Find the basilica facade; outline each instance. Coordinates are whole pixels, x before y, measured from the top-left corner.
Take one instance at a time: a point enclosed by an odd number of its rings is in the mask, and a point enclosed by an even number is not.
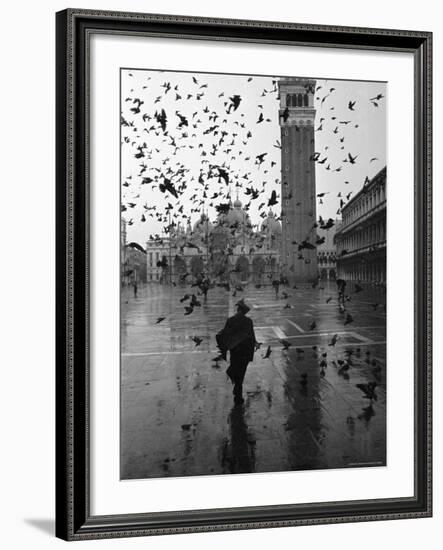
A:
[[[248,213],[243,209],[241,201],[237,198],[226,212],[218,214],[217,218],[211,221],[207,215],[203,213],[193,226],[188,222],[187,226],[177,225],[167,238],[148,241],[146,245],[147,257],[147,282],[156,281],[176,284],[194,282],[205,276],[218,283],[246,284],[251,283],[257,285],[271,284],[272,280],[279,277],[279,272],[282,226],[271,210],[258,227],[253,228]]]

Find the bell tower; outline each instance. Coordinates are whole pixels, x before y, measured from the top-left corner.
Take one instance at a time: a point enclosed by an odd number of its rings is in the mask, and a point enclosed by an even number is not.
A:
[[[314,282],[318,277],[316,241],[316,190],[314,154],[315,150],[314,123],[315,119],[314,98],[316,80],[290,77],[278,80],[280,101],[279,120],[281,131],[281,215],[282,223],[281,266],[282,274],[288,277],[290,282]],[[297,250],[301,243],[316,247]]]

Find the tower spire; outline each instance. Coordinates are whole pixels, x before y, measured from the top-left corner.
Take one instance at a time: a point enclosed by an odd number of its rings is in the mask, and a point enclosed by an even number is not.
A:
[[[281,183],[282,226],[281,265],[285,267],[286,275],[295,282],[312,282],[318,278],[316,249],[304,249],[300,255],[297,244],[305,240],[315,243],[316,199],[315,164],[312,160],[315,149],[315,134],[314,129],[315,111],[314,106],[315,80],[300,78],[283,78],[278,81],[280,101],[279,121],[281,129],[281,168],[282,172]]]

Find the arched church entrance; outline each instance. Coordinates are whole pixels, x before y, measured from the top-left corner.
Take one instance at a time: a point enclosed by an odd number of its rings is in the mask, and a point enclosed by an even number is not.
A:
[[[250,272],[249,259],[245,256],[240,256],[237,260],[235,267],[236,275],[239,277],[240,281],[245,282],[248,280]]]
[[[228,257],[222,252],[215,252],[211,257],[211,269],[213,277],[217,280],[221,282],[225,282],[228,278],[229,270]]]
[[[265,284],[264,276],[265,278],[265,270],[266,266],[265,261],[261,256],[256,256],[258,257],[254,257],[252,264],[253,276],[253,280],[254,284]]]

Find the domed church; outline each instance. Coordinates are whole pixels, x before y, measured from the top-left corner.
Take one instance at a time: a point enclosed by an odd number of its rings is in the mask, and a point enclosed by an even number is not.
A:
[[[229,204],[229,208],[221,213],[211,223],[206,212],[202,214],[192,227],[189,221],[186,227],[180,224],[176,227],[167,240],[167,248],[163,248],[163,253],[168,260],[168,268],[163,279],[177,284],[193,282],[206,275],[212,281],[222,283],[268,285],[279,275],[278,270],[282,232],[281,224],[270,210],[258,229],[253,227],[248,214],[238,198]],[[148,242],[146,248],[151,249],[152,243]]]

